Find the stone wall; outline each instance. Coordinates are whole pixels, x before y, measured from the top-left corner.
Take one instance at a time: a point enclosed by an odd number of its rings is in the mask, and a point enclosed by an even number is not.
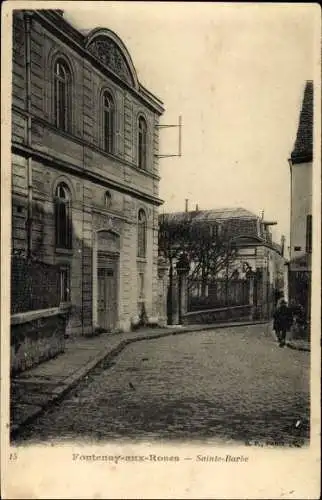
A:
[[[47,309],[16,314],[11,316],[11,353],[10,365],[11,373],[14,374],[24,371],[63,352],[65,347],[65,332],[69,311],[58,308]]]
[[[201,311],[191,312],[187,313],[183,315],[183,325],[198,324],[207,324],[225,322],[229,321],[252,320],[253,318],[253,306],[249,305],[244,306],[239,306],[216,309],[210,309]]]

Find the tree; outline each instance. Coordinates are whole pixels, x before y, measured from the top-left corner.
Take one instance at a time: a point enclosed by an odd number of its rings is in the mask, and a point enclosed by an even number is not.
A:
[[[207,221],[195,220],[193,211],[179,214],[162,214],[159,219],[159,253],[168,260],[170,267],[169,282],[170,288],[172,285],[173,271],[173,263],[182,254],[186,255],[190,263],[189,282],[191,285],[197,280],[201,282],[202,295],[205,294],[206,287],[209,281],[213,281],[224,272],[227,282],[231,278],[232,272],[231,266],[236,257],[237,251],[236,245],[228,225],[214,221]]]

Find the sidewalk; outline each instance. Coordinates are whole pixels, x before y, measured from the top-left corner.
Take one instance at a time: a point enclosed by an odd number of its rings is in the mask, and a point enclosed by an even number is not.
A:
[[[310,352],[311,349],[309,340],[301,338],[296,338],[291,335],[291,339],[288,332],[286,337],[286,341],[285,346],[291,349]],[[274,330],[272,329],[271,328],[272,335],[275,341],[278,342],[278,339]]]
[[[219,323],[208,325],[175,326],[160,328],[142,329],[134,332],[110,334],[104,333],[96,337],[78,337],[67,341],[65,352],[54,358],[18,375],[11,377],[11,435],[14,436],[20,427],[33,419],[49,406],[56,402],[80,380],[85,376],[102,361],[107,362],[119,354],[130,343],[148,339],[153,339],[173,335],[213,329],[243,326],[257,324],[267,324],[267,322],[248,322],[241,322]]]

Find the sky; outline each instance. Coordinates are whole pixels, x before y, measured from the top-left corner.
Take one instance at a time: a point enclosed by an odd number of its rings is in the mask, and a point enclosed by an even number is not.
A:
[[[66,19],[78,29],[88,29],[100,26],[109,28],[120,36],[130,53],[141,83],[164,102],[165,111],[160,124],[178,124],[178,115],[182,116],[182,156],[160,159],[160,196],[165,202],[160,211],[184,210],[186,197],[192,210],[196,204],[203,209],[241,206],[259,215],[264,210],[265,220],[278,221],[272,232],[277,242],[283,233],[289,238],[290,182],[289,158],[295,141],[305,82],[316,75],[316,65],[319,57],[318,6],[313,4],[229,4],[185,2],[94,2],[80,2],[76,10],[72,2],[62,4]],[[160,130],[160,154],[178,154],[178,128]]]

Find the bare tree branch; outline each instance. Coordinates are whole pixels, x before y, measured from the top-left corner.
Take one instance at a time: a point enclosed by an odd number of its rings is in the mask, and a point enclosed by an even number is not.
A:
[[[237,255],[237,251],[236,247],[233,243],[229,229],[223,224],[219,224],[213,221],[209,222],[205,221],[194,221],[189,212],[176,219],[175,214],[164,214],[159,217],[159,253],[169,260],[176,259],[181,253],[185,253],[189,260],[190,264],[190,272],[189,277],[192,279],[199,279],[205,282],[211,279],[216,279],[221,272],[226,271],[228,276],[230,275],[230,267],[235,260]]]

